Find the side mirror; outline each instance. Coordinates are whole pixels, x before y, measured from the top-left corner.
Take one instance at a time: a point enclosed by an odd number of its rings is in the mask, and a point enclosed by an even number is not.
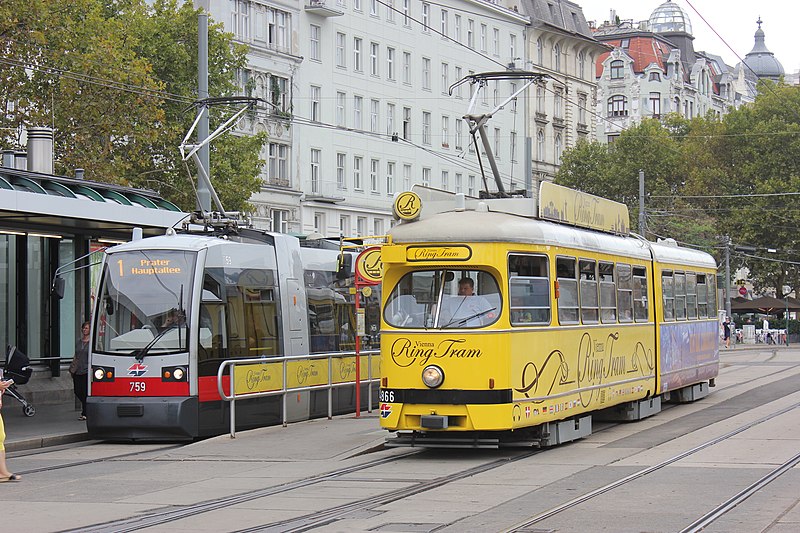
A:
[[[65,279],[57,276],[54,279],[52,289],[52,293],[56,295],[58,299],[63,299],[65,292]]]
[[[338,267],[336,275],[336,278],[340,280],[346,279],[351,276],[352,270],[352,263],[353,259],[351,255],[343,253],[339,255],[338,262]]]

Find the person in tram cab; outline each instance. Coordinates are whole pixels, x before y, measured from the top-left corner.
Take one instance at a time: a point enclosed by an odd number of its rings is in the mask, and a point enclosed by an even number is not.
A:
[[[175,308],[172,308],[167,312],[161,325],[161,332],[172,327],[176,327],[185,325],[185,315],[183,311],[180,311]]]
[[[444,327],[453,327],[457,328],[466,327],[477,327],[492,322],[495,316],[489,316],[492,312],[492,306],[485,297],[476,295],[474,291],[474,280],[467,276],[460,278],[458,285],[458,297],[452,297],[449,303],[446,319],[443,323]]]

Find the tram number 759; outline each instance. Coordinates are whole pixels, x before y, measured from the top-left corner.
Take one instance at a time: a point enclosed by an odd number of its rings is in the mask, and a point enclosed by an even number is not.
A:
[[[395,395],[394,391],[389,390],[385,390],[381,389],[379,395],[379,402],[393,403],[395,400]]]
[[[133,381],[131,382],[130,383],[130,392],[145,392],[146,388],[146,383],[144,382]]]

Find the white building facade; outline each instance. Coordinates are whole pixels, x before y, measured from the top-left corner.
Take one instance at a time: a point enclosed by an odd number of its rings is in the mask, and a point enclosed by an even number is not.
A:
[[[256,206],[254,222],[260,227],[288,233],[357,236],[383,235],[392,224],[391,209],[394,194],[416,183],[476,197],[483,185],[474,144],[464,119],[473,89],[466,83],[448,92],[455,82],[472,73],[503,70],[523,56],[528,17],[513,10],[483,0],[450,0],[434,3],[411,0],[310,0],[306,3],[253,0],[211,0],[210,14],[250,48],[248,70],[241,75],[242,86],[268,102],[241,124],[240,132],[268,131],[270,139],[264,155],[263,188],[249,200]],[[487,128],[504,185],[509,191],[524,186],[528,166],[525,161],[526,111],[522,97],[490,119]],[[478,96],[476,113],[489,112],[517,89],[511,81],[491,82]]]

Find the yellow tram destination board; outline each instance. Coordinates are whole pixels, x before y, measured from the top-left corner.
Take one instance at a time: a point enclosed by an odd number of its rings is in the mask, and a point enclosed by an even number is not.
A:
[[[630,229],[628,207],[624,204],[554,184],[550,182],[543,181],[540,187],[539,218],[616,234],[627,235]]]

